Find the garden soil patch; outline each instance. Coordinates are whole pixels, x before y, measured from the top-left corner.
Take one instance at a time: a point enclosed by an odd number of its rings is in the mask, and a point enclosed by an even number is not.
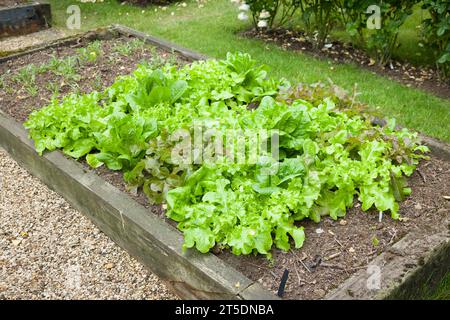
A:
[[[331,59],[335,63],[354,63],[372,72],[382,75],[406,85],[416,87],[430,92],[438,96],[445,98],[450,99],[450,80],[444,81],[440,79],[435,69],[424,66],[419,67],[405,62],[395,61],[391,64],[384,67],[378,66],[364,51],[357,48],[348,43],[344,43],[337,41],[332,41],[328,43],[332,47],[319,50],[314,48],[313,44],[308,40],[303,33],[280,28],[267,31],[261,31],[253,29],[240,34],[245,37],[254,38],[270,43],[274,43],[286,50],[298,51],[307,53],[319,58]]]
[[[287,269],[289,273],[284,298],[293,299],[320,299],[354,273],[362,269],[366,269],[371,260],[382,252],[386,251],[407,233],[413,231],[431,234],[436,230],[442,229],[442,225],[450,218],[450,184],[450,164],[432,156],[430,161],[423,161],[409,180],[413,194],[403,202],[400,209],[401,221],[395,221],[385,214],[380,221],[378,211],[362,212],[358,202],[355,207],[349,210],[345,219],[334,221],[327,217],[317,224],[308,220],[298,223],[305,227],[306,239],[303,248],[285,253],[274,248],[272,263],[262,256],[235,256],[227,251],[222,252],[216,251],[216,255],[227,262],[252,280],[257,281],[269,290],[276,293],[283,273]],[[39,88],[38,94],[32,98],[25,89],[10,80],[15,71],[31,63],[38,65],[48,61],[52,55],[63,57],[76,54],[76,49],[89,44],[82,41],[71,46],[44,50],[20,57],[0,64],[0,74],[6,74],[0,93],[0,108],[21,123],[26,120],[31,111],[45,106],[51,99],[53,92],[48,88],[50,83],[58,84],[60,97],[76,89],[82,92],[87,92],[111,85],[117,76],[131,73],[141,60],[158,59],[174,59],[172,55],[160,50],[154,50],[147,46],[128,55],[119,54],[113,50],[116,45],[131,40],[127,37],[101,41],[104,54],[94,62],[80,65],[77,71],[81,76],[80,80],[74,83],[66,83],[63,77],[49,72],[36,75],[36,82]],[[124,192],[128,192],[121,173],[113,172],[104,168],[94,169],[97,174]],[[173,225],[176,223],[165,218],[163,206],[150,204],[142,192],[130,195],[152,212]],[[187,63],[182,59],[178,59],[178,64]]]
[[[84,39],[67,47],[61,47],[43,50],[0,64],[0,72],[4,80],[0,84],[0,103],[5,112],[21,122],[25,121],[32,111],[46,105],[51,101],[52,97],[60,98],[73,91],[84,93],[99,90],[112,84],[118,76],[132,73],[140,62],[150,61],[155,57],[163,61],[170,59],[177,59],[179,63],[186,63],[185,60],[180,59],[169,53],[147,46],[128,55],[121,54],[114,51],[114,48],[132,40],[124,37],[120,39],[105,40],[101,42],[103,54],[95,61],[84,64],[78,63],[76,70],[79,81],[68,81],[63,75],[57,75],[50,71],[36,76],[36,86],[39,90],[35,97],[27,93],[26,87],[12,79],[11,75],[30,64],[37,66],[48,62],[53,56],[62,59],[68,56],[76,54],[76,50],[87,45],[89,40]],[[59,94],[54,95],[56,88]]]

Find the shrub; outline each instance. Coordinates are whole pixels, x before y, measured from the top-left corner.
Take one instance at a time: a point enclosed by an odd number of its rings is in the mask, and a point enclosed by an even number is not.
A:
[[[289,22],[297,11],[301,11],[301,18],[306,27],[306,30],[317,47],[321,48],[326,40],[336,20],[336,0],[248,0],[244,1],[240,0],[230,0],[239,5],[240,10],[239,19],[244,20],[248,18],[246,11],[250,11],[254,26],[261,28],[266,27],[271,29],[274,25],[281,26]]]
[[[413,7],[419,1],[415,0],[389,0],[380,4],[381,12],[381,28],[368,33],[367,45],[372,54],[376,59],[379,65],[385,65],[390,62],[394,49],[398,47],[398,34],[400,28],[406,20],[413,12]]]
[[[236,0],[231,1],[238,4],[241,11],[250,11],[252,17],[252,21],[255,27],[265,27],[272,28],[275,24],[279,26],[283,25],[290,21],[290,20],[301,5],[301,0],[248,0],[246,1]],[[241,17],[245,19],[246,15],[241,13]]]
[[[360,45],[364,45],[369,49],[369,53],[374,57],[379,65],[385,65],[390,62],[394,49],[398,47],[398,34],[400,28],[408,17],[412,14],[414,5],[418,3],[418,0],[387,0],[376,4],[380,9],[380,28],[373,30],[367,30],[367,20],[373,12],[367,11],[369,7],[374,4],[372,0],[364,0],[360,1],[354,0],[342,0],[338,1],[341,13],[341,19],[344,24],[349,35],[353,37],[354,41]]]
[[[423,21],[424,35],[426,41],[434,51],[437,67],[443,76],[450,76],[450,2],[447,0],[424,0],[422,6],[423,9],[427,9],[429,11],[430,17]]]
[[[341,20],[346,29],[347,33],[352,37],[352,42],[356,43],[362,46],[364,43],[364,36],[363,32],[367,25],[366,23],[367,19],[366,11],[368,7],[372,4],[373,0],[342,0],[337,2],[337,6],[339,7],[340,17]]]
[[[399,45],[398,40],[399,29],[412,13],[414,7],[421,0],[390,0],[374,2],[373,0],[230,0],[238,5],[241,12],[239,16],[241,20],[249,19],[247,14],[249,10],[255,27],[264,28],[271,28],[275,26],[281,26],[291,21],[294,15],[299,12],[307,35],[317,49],[323,47],[332,29],[336,24],[341,23],[345,26],[347,32],[352,38],[352,42],[362,47],[366,47],[368,51],[375,59],[380,66],[384,66],[390,62],[394,51]],[[450,72],[450,2],[446,0],[423,0],[422,8],[428,10],[430,17],[423,21],[425,39],[434,51],[437,67],[443,76],[448,76]],[[368,30],[367,21],[373,13],[370,8],[373,4],[380,7],[380,27],[373,30]]]
[[[300,1],[301,5],[300,8],[302,13],[301,18],[305,25],[306,30],[317,49],[324,47],[325,42],[337,20],[338,5],[338,1],[334,0],[304,0]]]

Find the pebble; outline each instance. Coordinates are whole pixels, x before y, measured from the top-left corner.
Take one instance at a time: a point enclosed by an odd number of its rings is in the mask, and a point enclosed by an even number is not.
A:
[[[85,217],[79,212],[71,207],[62,197],[49,189],[15,162],[4,150],[0,150],[0,298],[9,299],[178,299],[171,293],[160,279],[131,257],[98,229]]]
[[[326,294],[325,290],[321,289],[316,289],[312,292],[314,292],[314,294],[321,298]]]
[[[325,231],[323,229],[319,228],[318,228],[315,230],[316,234],[321,234]]]

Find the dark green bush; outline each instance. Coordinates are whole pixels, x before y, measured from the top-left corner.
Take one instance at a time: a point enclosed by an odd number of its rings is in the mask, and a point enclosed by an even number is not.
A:
[[[385,65],[391,61],[391,58],[394,51],[398,46],[398,36],[400,28],[406,20],[413,12],[413,6],[419,2],[416,0],[389,0],[387,1],[383,1],[380,6],[381,10],[381,29],[370,31],[367,40],[367,45],[372,54],[376,59],[379,65]]]
[[[340,15],[340,19],[345,27],[348,34],[352,37],[352,41],[357,44],[362,46],[365,43],[364,38],[364,31],[367,26],[367,16],[366,12],[368,7],[373,4],[373,0],[341,0],[336,2],[339,9]]]
[[[398,34],[400,28],[406,20],[413,12],[413,8],[420,0],[388,0],[375,2],[372,0],[342,0],[338,3],[341,9],[341,19],[345,26],[347,31],[358,45],[366,46],[370,53],[376,60],[379,65],[385,65],[390,62],[393,52],[398,46]],[[380,29],[369,30],[367,27],[368,18],[374,13],[367,9],[372,5],[377,5],[380,9]]]
[[[336,20],[337,0],[248,0],[244,2],[249,5],[255,28],[260,20],[261,13],[265,11],[270,15],[267,19],[267,27],[271,28],[275,25],[280,26],[289,22],[296,12],[300,12],[301,18],[305,25],[308,34],[318,48],[323,46]]]
[[[427,43],[434,51],[436,63],[438,69],[444,77],[448,77],[450,74],[450,1],[446,0],[424,0],[422,3],[422,8],[428,10],[430,17],[423,21],[424,31],[424,36]]]
[[[268,13],[269,17],[264,18],[268,28],[283,25],[291,21],[295,14],[299,14],[308,37],[318,49],[323,47],[332,29],[339,24],[345,26],[346,31],[352,38],[352,42],[361,47],[365,47],[378,64],[382,66],[390,63],[394,50],[399,47],[398,36],[400,28],[413,12],[413,7],[422,2],[422,8],[428,10],[430,17],[424,20],[424,36],[427,43],[434,51],[437,65],[442,74],[446,76],[450,75],[450,0],[380,0],[376,1],[372,0],[248,0],[239,2],[248,4],[255,28],[261,20],[261,13]],[[380,8],[380,28],[370,30],[367,25],[368,19],[374,14],[369,9],[373,4]]]
[[[263,11],[268,12],[270,16],[266,19],[268,24],[268,28],[272,28],[275,24],[279,26],[283,25],[289,21],[293,17],[294,13],[298,10],[301,4],[302,0],[248,0],[244,2],[249,5],[253,21],[254,26],[257,27],[258,21],[260,20],[260,16]]]
[[[316,48],[322,48],[333,27],[338,20],[338,1],[334,0],[302,0],[300,8],[302,13],[301,18],[305,25],[306,30],[313,42]]]

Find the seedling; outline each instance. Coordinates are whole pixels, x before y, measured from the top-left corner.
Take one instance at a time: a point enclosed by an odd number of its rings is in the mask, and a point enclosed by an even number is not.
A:
[[[99,57],[103,55],[103,52],[101,42],[97,40],[91,43],[86,47],[77,49],[77,53],[78,53],[80,61],[83,62],[92,62],[96,61]]]
[[[52,94],[52,98],[57,98],[55,97],[59,96],[59,88],[60,88],[58,84],[54,82],[49,82],[47,86],[47,88]]]
[[[36,65],[32,64],[30,64],[25,67],[20,69],[12,78],[12,81],[16,82],[17,84],[21,84],[27,93],[31,96],[36,96],[38,92],[38,89],[36,85],[36,74],[38,74],[39,69]]]
[[[119,44],[113,47],[113,51],[125,56],[129,55],[139,50],[143,50],[146,44],[142,41],[137,39],[134,39],[130,41],[122,44]]]

